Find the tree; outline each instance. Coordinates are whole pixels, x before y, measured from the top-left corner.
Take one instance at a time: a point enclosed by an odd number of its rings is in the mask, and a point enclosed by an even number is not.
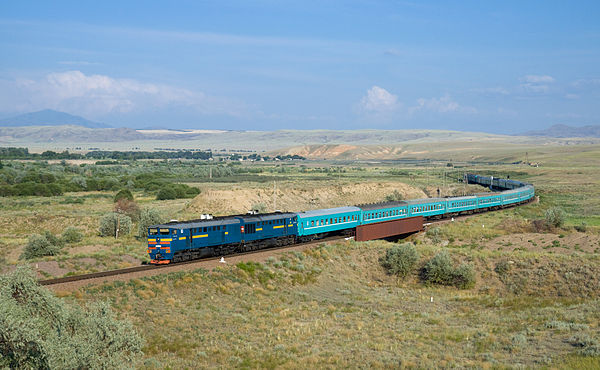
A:
[[[118,320],[108,305],[103,302],[82,307],[75,305],[69,305],[45,288],[38,285],[35,275],[28,267],[18,267],[14,272],[0,277],[0,368],[37,368],[42,369],[65,368],[134,368],[142,353],[143,340],[130,322]]]
[[[99,231],[101,236],[109,236],[116,237],[126,235],[130,233],[132,226],[132,222],[131,218],[125,215],[113,212],[112,212],[105,215],[101,218],[100,223]]]
[[[138,221],[140,216],[140,209],[136,203],[127,199],[122,198],[117,201],[114,205],[114,212],[126,215],[132,219],[132,221]]]
[[[125,199],[123,200],[133,201],[134,199],[133,195],[129,189],[122,189],[115,195],[114,199],[114,203],[116,203],[119,201]]]
[[[170,187],[163,187],[158,193],[156,199],[159,200],[166,200],[175,199],[177,198],[177,194],[175,190]]]
[[[557,207],[552,207],[545,212],[545,221],[548,227],[555,227],[557,228],[563,226],[565,219],[565,213],[561,208]]]
[[[138,225],[138,235],[141,237],[147,237],[147,230],[150,226],[162,223],[164,220],[162,216],[156,209],[150,208],[146,208],[141,211],[139,224]]]

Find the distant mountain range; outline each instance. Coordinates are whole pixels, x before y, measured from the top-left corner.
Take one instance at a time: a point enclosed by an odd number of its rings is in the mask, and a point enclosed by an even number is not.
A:
[[[592,137],[596,138],[600,137],[600,125],[590,125],[579,127],[575,127],[561,124],[557,124],[543,130],[531,131],[520,134],[520,136],[538,136],[559,138],[580,137]]]
[[[72,125],[90,128],[109,128],[109,125],[88,120],[82,117],[49,109],[24,114],[9,118],[1,119],[0,122],[0,126],[9,127],[38,126],[53,126]]]

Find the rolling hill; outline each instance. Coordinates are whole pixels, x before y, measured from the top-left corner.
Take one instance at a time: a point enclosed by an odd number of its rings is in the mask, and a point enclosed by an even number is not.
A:
[[[11,127],[38,126],[56,126],[69,125],[80,126],[90,128],[107,128],[111,126],[89,120],[82,117],[49,109],[28,113],[0,120],[0,126]]]

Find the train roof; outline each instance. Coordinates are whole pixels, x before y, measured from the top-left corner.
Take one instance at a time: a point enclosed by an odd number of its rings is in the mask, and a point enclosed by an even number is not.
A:
[[[444,202],[448,199],[444,198],[423,198],[419,199],[415,199],[403,201],[408,205],[423,204],[443,202]]]
[[[237,217],[244,220],[244,222],[255,222],[266,221],[285,218],[292,218],[296,216],[296,213],[289,213],[291,212],[282,213],[276,212],[278,213],[260,214],[249,215],[237,216]]]
[[[376,203],[362,204],[355,206],[359,208],[360,208],[364,211],[374,210],[379,209],[391,208],[405,206],[407,205],[407,203],[403,201],[390,201],[386,202]]]
[[[344,213],[353,212],[360,212],[360,208],[352,206],[348,206],[344,207],[341,207],[325,209],[307,211],[296,214],[300,217],[311,217],[326,216]]]
[[[240,218],[245,222],[266,221],[276,219],[293,217],[297,214],[288,212],[275,212],[273,213],[257,214],[253,215],[249,214],[242,214],[238,215],[213,217],[213,219],[198,219],[186,221],[175,221],[159,225],[154,225],[150,227],[183,229],[190,228],[215,226],[219,226],[233,224],[241,224]]]
[[[150,227],[163,228],[186,229],[191,228],[203,227],[216,226],[220,226],[234,224],[239,224],[240,220],[232,216],[228,216],[226,217],[221,217],[216,219],[212,219],[206,220],[202,219],[187,221],[177,222],[175,221],[164,224],[156,225]]]
[[[470,195],[470,196],[451,197],[447,198],[448,201],[465,200],[469,200],[478,198],[474,195]]]

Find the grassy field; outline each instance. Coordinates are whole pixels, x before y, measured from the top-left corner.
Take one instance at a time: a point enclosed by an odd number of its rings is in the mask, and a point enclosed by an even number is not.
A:
[[[276,180],[278,208],[315,208],[383,200],[395,190],[405,198],[441,195],[457,195],[483,190],[455,181],[466,171],[533,182],[541,202],[444,224],[408,238],[420,253],[417,265],[405,280],[387,274],[378,260],[394,243],[380,241],[363,243],[345,242],[292,254],[260,264],[248,263],[207,271],[193,271],[92,287],[72,292],[55,292],[69,302],[108,301],[121,317],[131,320],[146,339],[141,368],[217,367],[407,367],[497,367],[600,368],[600,191],[600,175],[595,160],[600,157],[600,146],[528,147],[528,160],[540,165],[506,164],[523,156],[521,151],[482,150],[476,160],[505,163],[496,165],[473,162],[467,150],[457,152],[449,168],[447,155],[429,154],[431,161],[408,164],[400,161],[312,161],[278,164],[241,164],[257,171],[210,178],[203,176],[178,177],[179,181],[200,189],[200,195],[193,199],[157,200],[154,191],[133,188],[138,207],[158,209],[168,219],[189,219],[205,212],[224,214],[232,210],[228,204],[240,198],[240,208],[259,205],[268,211],[274,207],[273,188]],[[59,235],[67,225],[83,230],[84,240],[64,247],[60,254],[28,261],[43,276],[56,276],[134,265],[146,259],[144,241],[133,234],[116,239],[98,236],[99,217],[113,209],[115,190],[70,192],[54,197],[0,197],[0,260],[5,271],[24,261],[18,259],[29,235],[46,230]],[[476,280],[473,288],[461,290],[453,287],[425,284],[419,272],[426,262],[440,251],[448,251],[454,262],[472,265]],[[551,207],[559,207],[567,213],[564,225],[558,228],[539,228],[539,221]],[[126,174],[130,164],[124,163],[115,170]],[[165,165],[178,166],[177,160]]]

